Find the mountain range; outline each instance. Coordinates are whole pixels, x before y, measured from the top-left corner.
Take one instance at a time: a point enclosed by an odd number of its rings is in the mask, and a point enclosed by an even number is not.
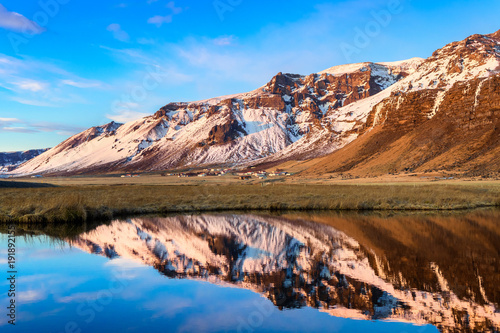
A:
[[[500,30],[490,35],[473,35],[461,41],[451,43],[436,51],[428,59],[414,58],[405,61],[376,63],[370,62],[337,66],[309,75],[279,73],[263,86],[251,92],[219,97],[195,102],[167,104],[152,115],[123,124],[113,122],[92,128],[73,136],[51,149],[18,166],[11,174],[74,174],[131,171],[155,171],[182,168],[272,166],[284,163],[300,165],[301,174],[307,176],[344,173],[366,176],[405,172],[450,171],[471,175],[494,176],[500,173]]]
[[[25,151],[5,152],[0,152],[0,172],[5,171],[9,171],[14,169],[21,164],[43,153],[50,148],[46,148],[44,149],[37,149]]]

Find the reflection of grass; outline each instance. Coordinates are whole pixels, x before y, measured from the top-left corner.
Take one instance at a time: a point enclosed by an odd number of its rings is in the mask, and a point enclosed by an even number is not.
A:
[[[90,221],[92,222],[78,223],[71,222],[65,223],[21,223],[16,225],[16,236],[24,236],[26,240],[32,239],[33,236],[42,235],[50,236],[50,240],[56,243],[65,244],[65,240],[76,238],[83,233],[91,231],[104,223],[101,221]],[[0,224],[0,233],[8,234],[9,230],[7,224]]]
[[[24,189],[20,188],[9,188],[0,190],[0,221],[42,222],[85,221],[134,214],[207,211],[248,210],[278,211],[283,210],[425,210],[460,209],[491,206],[500,206],[500,186],[492,184],[487,186],[473,185],[399,185],[395,186],[379,185],[292,185],[280,184],[264,186],[231,184],[220,186],[157,186],[149,185],[93,186],[74,186]]]

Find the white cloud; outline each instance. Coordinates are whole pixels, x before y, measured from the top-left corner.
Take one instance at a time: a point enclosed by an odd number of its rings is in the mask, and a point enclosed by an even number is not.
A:
[[[97,80],[89,80],[78,76],[55,65],[53,61],[47,62],[38,61],[29,57],[18,58],[0,54],[0,86],[7,91],[0,91],[2,99],[14,101],[26,105],[48,107],[62,107],[67,104],[88,103],[88,101],[71,91],[71,87],[101,89],[108,89],[109,86]]]
[[[27,122],[27,125],[32,127],[34,129],[43,132],[55,132],[61,135],[72,135],[81,131],[85,130],[85,128],[77,126],[68,125],[59,123],[51,122]]]
[[[0,27],[9,30],[23,33],[32,34],[39,34],[45,31],[45,29],[41,27],[36,23],[30,20],[24,16],[18,13],[8,11],[4,6],[0,4]]]
[[[19,302],[22,303],[30,303],[40,301],[46,299],[46,294],[40,291],[36,290],[30,290],[26,291],[23,291],[18,293],[17,297]]]
[[[5,131],[19,133],[38,133],[39,131],[25,127],[19,127],[21,126],[16,127],[12,126],[9,126],[5,127],[1,127],[0,130]]]
[[[174,1],[170,1],[166,6],[167,8],[171,9],[174,15],[180,14],[182,12],[182,8],[178,7],[175,7],[175,3]]]
[[[232,36],[223,36],[213,39],[213,44],[219,46],[225,46],[233,44],[235,40],[235,37],[231,35]]]
[[[18,122],[19,120],[20,119],[14,118],[1,118],[0,116],[0,122]]]
[[[142,118],[150,115],[151,114],[130,110],[123,109],[125,110],[120,110],[118,111],[114,114],[107,114],[106,117],[116,122],[120,123],[124,123]]]
[[[137,43],[144,45],[151,45],[155,44],[155,40],[152,38],[138,38],[137,41]]]
[[[148,19],[147,23],[156,25],[156,27],[160,28],[163,24],[167,23],[167,24],[172,22],[173,18],[174,15],[178,15],[182,12],[182,8],[180,7],[176,7],[174,1],[169,1],[171,2],[167,3],[166,8],[168,8],[171,10],[172,14],[166,15],[165,16],[159,15],[154,16]],[[151,3],[157,1],[155,0],[149,0],[148,3]]]
[[[54,132],[61,135],[73,135],[80,132],[84,130],[82,127],[52,122],[35,122],[17,119],[18,118],[0,118],[0,131],[4,131],[22,133],[31,133],[50,132]]]
[[[134,63],[148,66],[149,65],[154,65],[155,63],[151,61],[151,57],[145,54],[142,50],[136,49],[121,49],[113,48],[105,46],[100,46],[101,48],[111,52],[113,56],[114,56],[125,62]]]
[[[24,80],[26,81],[18,82],[14,82],[13,84],[23,90],[28,90],[34,92],[42,91],[46,88],[46,84],[33,80]]]
[[[78,81],[66,79],[61,81],[64,85],[67,85],[79,88],[94,88],[102,86],[101,82],[87,80],[83,81],[83,80]]]
[[[171,23],[173,18],[173,16],[172,15],[168,15],[164,16],[157,15],[150,18],[149,18],[147,22],[150,24],[154,24],[155,26],[159,28],[160,27],[165,23]]]
[[[129,41],[130,38],[127,32],[126,32],[121,28],[120,24],[114,23],[112,24],[110,24],[107,28],[108,31],[112,32],[114,38],[120,41],[126,42]]]
[[[75,293],[69,296],[57,297],[55,297],[55,301],[59,303],[68,303],[77,302],[82,303],[80,302],[94,301],[98,299],[104,295],[101,293],[105,291],[92,291],[90,292],[85,292]]]
[[[45,107],[55,107],[58,106],[54,104],[47,101],[40,100],[34,99],[28,99],[16,96],[10,98],[11,100],[22,104],[34,106]]]

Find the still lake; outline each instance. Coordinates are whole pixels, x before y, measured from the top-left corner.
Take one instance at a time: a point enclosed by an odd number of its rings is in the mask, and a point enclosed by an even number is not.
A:
[[[5,332],[330,332],[493,332],[500,330],[500,212],[493,210],[444,213],[369,214],[333,213],[268,215],[255,213],[185,215],[161,217],[133,217],[96,225],[16,226],[16,326],[9,325],[6,314],[8,305],[7,226],[0,227],[1,276],[0,283],[0,331]]]

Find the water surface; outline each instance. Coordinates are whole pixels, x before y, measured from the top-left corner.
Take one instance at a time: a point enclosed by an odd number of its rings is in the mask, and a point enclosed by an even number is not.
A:
[[[254,332],[486,332],[500,330],[499,302],[500,298],[500,214],[497,210],[463,213],[414,215],[294,214],[275,216],[255,214],[189,215],[166,217],[136,217],[93,226],[17,226],[18,290],[16,328],[10,327],[3,311],[0,320],[2,329],[20,332]],[[8,283],[2,278],[0,304],[8,304]],[[2,254],[6,253],[7,236],[3,234],[0,238]]]

